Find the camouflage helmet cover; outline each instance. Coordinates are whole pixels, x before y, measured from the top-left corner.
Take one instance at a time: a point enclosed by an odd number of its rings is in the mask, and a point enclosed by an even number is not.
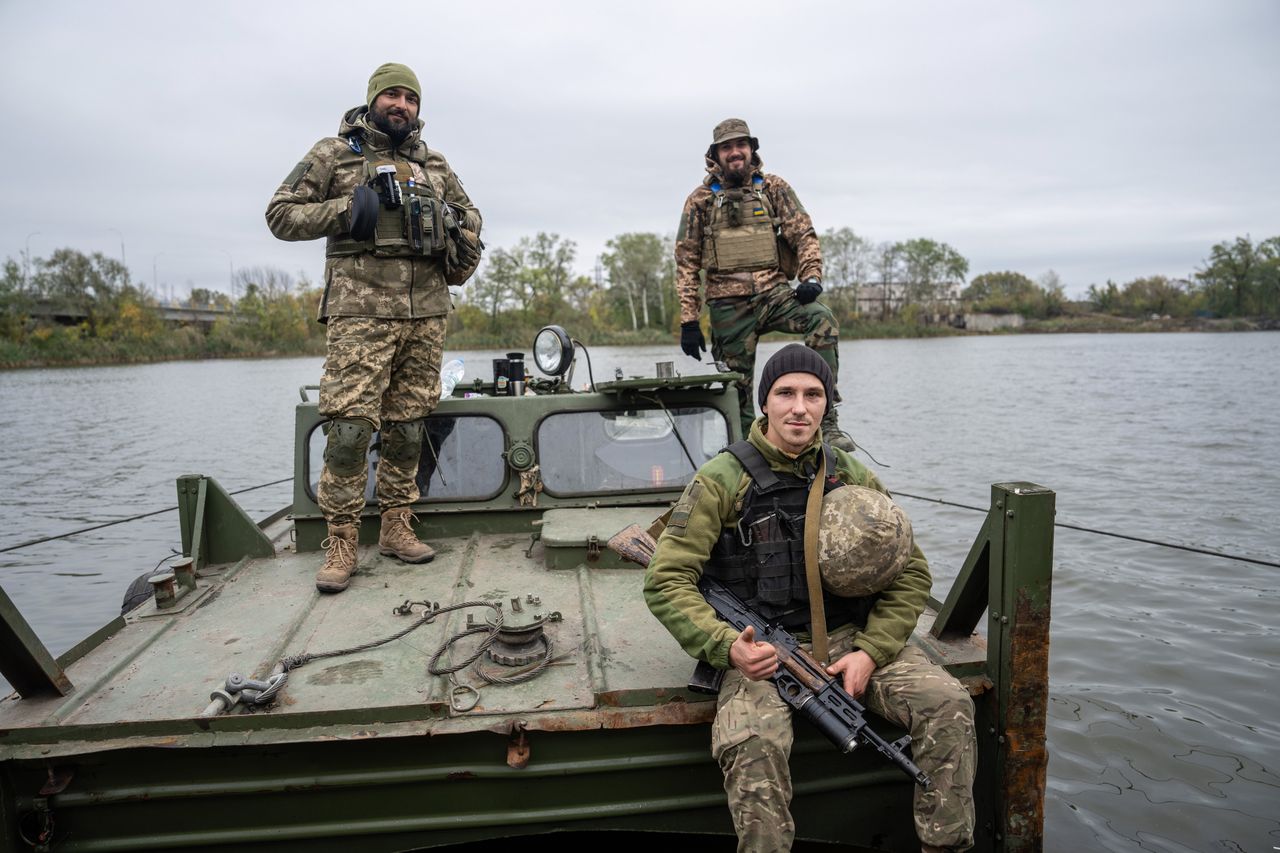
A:
[[[744,120],[737,118],[729,118],[718,123],[713,130],[713,140],[707,151],[706,157],[711,160],[716,160],[716,147],[723,142],[741,138],[747,138],[754,154],[759,147],[758,139],[751,134],[747,124]]]
[[[913,534],[909,518],[887,495],[867,487],[848,485],[831,491],[823,497],[818,542],[818,563],[823,585],[828,591],[840,596],[853,597],[869,595],[882,591],[900,575],[910,558],[913,545]]]

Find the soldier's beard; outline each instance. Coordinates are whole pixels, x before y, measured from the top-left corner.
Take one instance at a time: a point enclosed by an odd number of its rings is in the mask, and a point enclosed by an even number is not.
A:
[[[371,110],[369,115],[372,124],[391,139],[393,145],[397,147],[406,140],[412,131],[413,127],[412,122],[404,121],[399,124],[393,123],[385,112]]]
[[[732,170],[727,166],[722,166],[722,172],[724,176],[726,184],[731,187],[740,187],[746,184],[750,171],[750,164],[749,161],[739,169]]]

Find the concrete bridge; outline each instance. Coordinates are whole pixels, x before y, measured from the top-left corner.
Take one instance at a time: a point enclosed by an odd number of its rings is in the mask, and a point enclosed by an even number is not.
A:
[[[236,311],[211,305],[189,305],[169,303],[154,306],[163,321],[176,325],[198,325],[208,329],[220,318],[237,316]],[[28,313],[29,316],[54,322],[63,325],[75,325],[88,319],[88,313],[81,309],[51,302],[47,300],[41,300],[35,304]]]

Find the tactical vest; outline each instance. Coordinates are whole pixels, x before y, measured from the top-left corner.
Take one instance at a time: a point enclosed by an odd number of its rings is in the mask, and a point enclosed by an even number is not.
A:
[[[710,272],[730,273],[756,271],[777,268],[779,264],[777,229],[778,225],[773,207],[764,189],[764,179],[759,175],[754,175],[750,186],[724,189],[717,180],[709,186],[712,194],[704,229],[703,250],[703,266]]]
[[[443,257],[447,250],[446,238],[450,227],[457,228],[452,209],[442,200],[437,198],[430,182],[418,183],[408,162],[373,155],[362,144],[357,132],[346,138],[350,147],[365,158],[362,181],[379,192],[379,207],[374,236],[370,240],[358,241],[347,235],[329,238],[326,247],[327,257],[349,256],[368,252],[378,257]],[[419,142],[408,157],[425,168],[427,151],[425,143]]]
[[[737,526],[725,529],[714,546],[704,573],[721,581],[763,617],[790,630],[809,630],[810,613],[804,554],[804,531],[806,506],[811,480],[771,469],[760,451],[747,441],[739,441],[725,449],[739,461],[751,479]],[[854,598],[840,597],[823,590],[824,609],[829,630],[851,623],[861,628],[879,595]],[[834,453],[824,445],[826,464],[824,494],[843,485],[836,476]]]

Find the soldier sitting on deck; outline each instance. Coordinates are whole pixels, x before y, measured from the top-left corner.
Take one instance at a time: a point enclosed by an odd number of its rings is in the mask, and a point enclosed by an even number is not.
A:
[[[806,497],[815,477],[824,477],[826,490],[859,485],[887,494],[877,477],[847,453],[824,444],[819,426],[832,401],[833,377],[827,363],[812,350],[795,343],[775,353],[763,370],[758,401],[765,415],[753,423],[749,438],[715,457],[699,470],[676,506],[646,572],[644,590],[649,607],[689,654],[725,670],[712,735],[712,753],[722,768],[740,851],[789,851],[796,831],[790,813],[791,787],[788,761],[792,742],[791,711],[768,679],[779,665],[775,648],[755,641],[751,628],[741,633],[719,620],[696,586],[703,572],[724,582],[760,614],[793,632],[811,633],[813,623],[827,622],[832,630],[814,647],[830,646],[828,673],[841,678],[845,689],[873,711],[910,731],[915,763],[933,779],[933,787],[914,791],[915,826],[923,851],[964,850],[973,845],[974,811],[972,794],[976,749],[972,701],[962,685],[907,642],[925,605],[932,583],[927,561],[916,545],[903,546],[901,572],[874,594],[851,598],[823,591],[821,607],[811,607],[804,560],[795,548],[768,548],[772,560],[760,560],[738,531],[763,529],[769,512],[787,512],[786,541],[802,541]],[[775,481],[766,498],[757,499],[762,475]]]

